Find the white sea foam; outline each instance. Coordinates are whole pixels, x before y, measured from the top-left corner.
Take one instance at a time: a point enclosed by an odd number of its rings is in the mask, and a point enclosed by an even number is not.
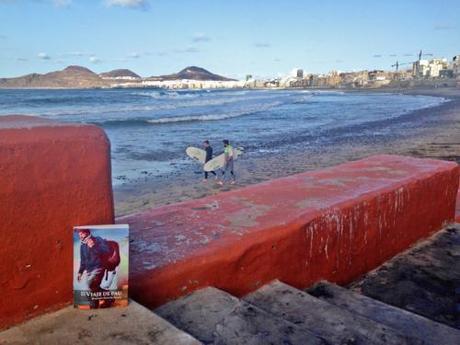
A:
[[[182,122],[203,121],[212,121],[223,120],[238,117],[249,115],[263,111],[266,111],[283,103],[281,102],[274,102],[267,104],[254,108],[238,111],[231,112],[226,114],[214,114],[194,115],[180,116],[166,117],[155,119],[146,120],[147,123],[154,124],[161,124]]]

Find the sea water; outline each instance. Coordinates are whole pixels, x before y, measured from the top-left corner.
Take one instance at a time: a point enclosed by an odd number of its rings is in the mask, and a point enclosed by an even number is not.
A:
[[[439,97],[378,93],[348,93],[336,91],[284,90],[246,90],[242,89],[218,90],[111,89],[93,89],[89,90],[0,90],[0,115],[11,114],[29,114],[66,122],[89,123],[101,126],[109,136],[112,147],[113,180],[115,185],[135,180],[142,176],[157,176],[179,172],[185,169],[192,169],[193,163],[185,155],[186,146],[202,146],[203,140],[210,140],[216,154],[222,151],[222,140],[227,139],[236,146],[243,146],[246,151],[245,159],[284,152],[324,147],[341,136],[355,136],[365,129],[372,136],[383,136],[391,134],[385,125],[372,126],[373,123],[384,123],[419,109],[435,106],[446,100]]]

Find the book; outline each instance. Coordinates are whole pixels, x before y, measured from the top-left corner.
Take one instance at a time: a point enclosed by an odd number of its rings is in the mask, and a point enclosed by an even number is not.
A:
[[[73,273],[74,306],[81,309],[92,309],[114,307],[122,307],[128,305],[129,248],[129,224],[117,224],[115,225],[98,225],[76,226],[73,230]]]

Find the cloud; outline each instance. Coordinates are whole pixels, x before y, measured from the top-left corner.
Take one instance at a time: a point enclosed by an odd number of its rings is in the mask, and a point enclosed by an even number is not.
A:
[[[374,54],[373,57],[376,58],[380,58],[383,56],[380,54]]]
[[[139,53],[135,52],[132,53],[127,56],[130,58],[137,59],[141,57],[141,55]]]
[[[445,31],[457,29],[453,26],[448,24],[438,24],[433,27],[433,30],[438,31]]]
[[[95,56],[91,56],[89,59],[90,62],[96,64],[101,63],[102,61],[101,59]]]
[[[106,0],[106,4],[110,7],[116,6],[121,7],[136,9],[144,9],[144,10],[149,8],[149,2],[146,0]]]
[[[198,53],[199,51],[200,50],[195,47],[191,46],[188,47],[184,49],[175,49],[174,52],[177,53]]]
[[[197,33],[193,36],[192,40],[197,43],[200,42],[207,42],[211,41],[211,38],[205,34],[203,33]]]
[[[389,57],[397,57],[397,54],[389,54]]]
[[[268,48],[272,45],[270,43],[264,42],[256,42],[258,43],[254,43],[254,46],[257,48]]]
[[[44,4],[48,3],[52,3],[55,7],[59,7],[63,8],[68,7],[72,4],[73,0],[45,0],[47,1],[41,0],[34,0],[34,2],[40,3],[44,3]],[[23,2],[23,3],[27,2],[25,0],[19,1],[21,0],[0,0],[0,4],[11,4]]]
[[[19,62],[24,62],[29,61],[27,58],[19,57],[15,60]]]
[[[72,0],[53,0],[53,4],[57,7],[59,7],[63,8],[68,7],[72,4]]]
[[[276,58],[275,57],[274,62],[281,62],[281,59],[280,58]]]
[[[197,48],[193,47],[189,47],[185,49],[184,52],[189,53],[196,53],[200,51]]]
[[[47,53],[41,52],[37,55],[39,59],[46,60],[51,60],[51,58]]]
[[[78,51],[72,51],[70,52],[66,52],[62,54],[63,58],[65,56],[77,57],[90,56],[94,56],[94,54],[86,52]]]

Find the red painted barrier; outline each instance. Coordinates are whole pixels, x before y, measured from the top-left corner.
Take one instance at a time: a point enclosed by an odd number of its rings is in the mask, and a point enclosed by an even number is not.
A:
[[[112,223],[114,218],[111,182],[110,155],[110,144],[104,132],[95,126],[64,124],[28,116],[0,116],[0,313],[0,329],[7,327],[31,317],[70,303],[72,296],[72,226],[89,223]]]
[[[274,279],[279,279],[297,287],[305,287],[322,278],[343,284],[349,282],[407,248],[416,241],[429,235],[454,219],[456,198],[459,180],[458,164],[442,161],[418,159],[398,156],[382,155],[318,171],[296,175],[197,200],[167,206],[120,218],[119,222],[131,223],[131,268],[130,289],[133,297],[144,305],[155,307],[201,287],[214,286],[239,296],[245,294]]]
[[[460,187],[457,194],[456,208],[455,217],[455,221],[460,223]],[[460,184],[460,181],[459,182]]]

